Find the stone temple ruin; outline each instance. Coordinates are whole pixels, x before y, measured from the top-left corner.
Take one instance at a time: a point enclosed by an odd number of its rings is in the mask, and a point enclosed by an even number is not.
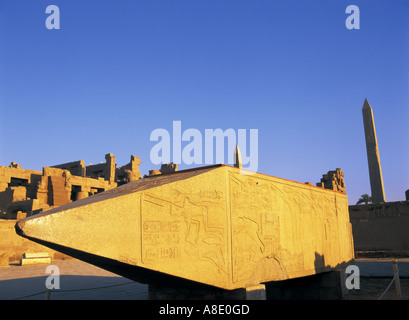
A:
[[[316,184],[319,188],[320,187],[337,191],[345,193],[346,190],[344,178],[344,174],[340,168],[338,168],[334,171],[328,171],[328,173],[323,175],[323,177],[320,182]]]
[[[117,169],[111,154],[106,155],[106,164],[85,167],[81,161],[51,167],[31,176],[13,162],[9,168],[0,167],[0,209],[6,214],[16,215],[16,208],[27,201],[30,214],[37,213],[34,209],[34,200],[41,204],[37,214],[19,220],[15,225],[15,231],[23,238],[139,282],[149,284],[149,299],[247,299],[257,292],[263,292],[266,299],[336,299],[342,296],[345,273],[344,268],[353,262],[356,254],[408,255],[409,249],[406,226],[409,219],[409,189],[406,193],[406,201],[391,203],[385,201],[372,113],[369,104],[366,100],[363,110],[373,201],[370,205],[348,206],[344,176],[340,168],[327,172],[315,186],[310,182],[301,183],[243,170],[237,150],[235,167],[217,165],[179,171],[176,164],[165,164],[158,170],[152,170],[142,178],[139,172],[139,158],[131,157],[131,163]],[[81,183],[77,179],[87,179]]]
[[[111,153],[105,155],[105,163],[85,166],[83,160],[46,167],[41,171],[23,169],[14,162],[8,167],[0,167],[0,209],[2,219],[16,219],[15,230],[18,235],[55,251],[84,261],[139,282],[149,284],[149,299],[178,298],[189,299],[216,298],[247,299],[259,291],[267,298],[299,297],[300,291],[305,297],[326,298],[339,298],[342,294],[342,271],[354,258],[354,247],[342,169],[327,172],[315,187],[310,183],[300,183],[244,170],[239,166],[216,165],[178,171],[176,163],[163,164],[159,170],[150,170],[148,175],[142,176],[139,171],[140,159],[132,155],[129,163],[121,167],[116,167],[115,158]]]
[[[106,162],[98,164],[86,166],[83,160],[46,167],[41,171],[22,169],[20,165],[12,162],[9,167],[0,166],[0,218],[7,219],[19,219],[51,209],[116,187],[143,178],[139,171],[140,158],[132,155],[129,163],[121,167],[116,167],[115,158],[113,154],[110,153],[105,155]]]

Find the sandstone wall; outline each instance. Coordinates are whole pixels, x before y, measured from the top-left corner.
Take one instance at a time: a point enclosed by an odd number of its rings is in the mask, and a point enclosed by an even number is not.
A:
[[[373,255],[390,256],[394,255],[403,256],[409,256],[409,201],[401,201],[399,202],[390,202],[365,205],[355,205],[349,206],[350,219],[352,226],[353,235],[354,239],[355,251],[357,255]]]
[[[70,259],[71,257],[55,251],[31,241],[16,234],[14,227],[16,223],[16,220],[4,220],[0,219],[0,256],[5,253],[9,254],[9,263],[16,263],[20,261],[22,257],[23,253],[32,252],[30,253],[48,252],[50,256],[54,259],[59,260],[66,259]]]

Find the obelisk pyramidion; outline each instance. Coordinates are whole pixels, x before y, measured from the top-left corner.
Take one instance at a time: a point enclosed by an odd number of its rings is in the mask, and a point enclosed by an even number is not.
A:
[[[374,120],[373,113],[372,109],[367,99],[365,99],[364,105],[362,110],[363,116],[365,134],[367,153],[370,181],[372,196],[372,202],[375,203],[385,202],[385,197],[383,181],[381,166],[376,133]]]

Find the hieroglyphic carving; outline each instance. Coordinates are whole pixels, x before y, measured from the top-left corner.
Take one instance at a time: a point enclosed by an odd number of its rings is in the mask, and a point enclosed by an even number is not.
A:
[[[341,236],[348,237],[347,231],[342,235],[338,235],[338,228],[345,229],[345,225],[338,227],[337,212],[346,208],[345,197],[340,197],[343,202],[337,207],[334,193],[323,192],[319,189],[289,182],[260,177],[230,174],[231,215],[233,239],[232,244],[233,266],[232,282],[239,282],[249,277],[248,273],[261,270],[257,265],[262,265],[267,258],[274,257],[280,262],[281,271],[286,272],[323,268],[337,258],[340,249],[336,240]],[[341,216],[347,216],[346,212],[341,212]],[[345,254],[349,252],[348,247]],[[326,252],[325,256],[321,252]]]
[[[177,221],[165,220],[160,217],[171,211],[171,204],[166,201],[153,197],[144,196],[142,206],[143,210],[149,210],[151,213],[149,217],[142,217],[141,234],[142,232],[142,261],[146,262],[150,260],[163,259],[176,258],[178,254],[177,243],[180,240],[176,237],[181,221]],[[173,240],[173,242],[169,242],[169,238]]]
[[[265,257],[270,256],[274,253],[279,243],[279,235],[278,216],[274,212],[270,185],[261,179],[255,179],[249,176],[230,175],[231,214],[232,234],[233,240],[232,245],[233,267],[233,282],[243,280],[254,267],[256,263]]]
[[[178,245],[180,241],[179,230],[179,221],[165,221],[167,222],[159,221],[154,221],[145,221],[142,226],[143,241],[145,245],[145,256],[143,256],[146,260],[165,259],[170,259],[175,258],[179,256],[179,250]]]
[[[347,238],[349,234],[352,234],[352,226],[350,222],[349,215],[348,204],[348,200],[344,197],[338,196],[337,194],[336,199],[336,208],[338,224],[338,237]],[[349,242],[342,246],[340,246],[340,256],[346,256],[349,251],[353,251],[354,247],[353,238],[351,237]]]
[[[172,259],[194,259],[198,261],[210,263],[219,272],[227,273],[227,265],[225,247],[226,241],[226,232],[225,217],[220,212],[220,203],[222,196],[219,191],[180,192],[177,188],[173,188],[171,191],[161,197],[147,193],[144,196],[142,212],[142,242],[141,246],[143,262],[149,264],[160,264]],[[149,211],[149,216],[143,213]]]

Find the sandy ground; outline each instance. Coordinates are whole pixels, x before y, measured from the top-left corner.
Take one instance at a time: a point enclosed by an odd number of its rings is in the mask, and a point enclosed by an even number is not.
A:
[[[74,260],[54,261],[50,264],[59,267],[60,275],[60,289],[52,291],[50,300],[146,300],[148,295],[148,287],[81,261]],[[46,273],[47,265],[31,265],[27,266],[12,265],[0,269],[0,300],[44,300],[46,296],[45,282],[50,273]],[[388,259],[359,259],[355,261],[360,271],[360,290],[350,290],[345,300],[377,300],[389,285],[393,277],[392,261]],[[409,259],[399,259],[401,291],[404,299],[409,299]],[[383,300],[397,300],[394,282],[383,298]]]

